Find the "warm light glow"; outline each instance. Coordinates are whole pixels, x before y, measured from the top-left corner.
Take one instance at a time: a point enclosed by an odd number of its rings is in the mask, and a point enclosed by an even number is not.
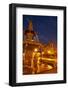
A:
[[[55,57],[54,59],[52,58],[40,58],[43,60],[54,61],[56,61]]]
[[[40,53],[38,51],[37,56],[40,56]]]
[[[32,56],[33,54],[33,58],[35,56],[35,52],[33,52]]]
[[[38,57],[38,60],[40,60],[40,57]]]
[[[54,54],[54,51],[52,50],[48,50],[48,54]]]
[[[53,67],[50,65],[48,65],[48,69],[52,69]]]
[[[39,50],[36,48],[33,50],[36,52]]]
[[[51,52],[49,49],[48,51],[49,55]]]
[[[44,54],[44,52],[41,53]]]
[[[33,41],[35,40],[30,40]]]

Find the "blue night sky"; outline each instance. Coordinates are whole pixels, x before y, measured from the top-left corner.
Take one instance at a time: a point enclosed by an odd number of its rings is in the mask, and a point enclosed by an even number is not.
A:
[[[30,19],[31,21],[32,19],[33,25],[33,30],[38,33],[39,40],[43,43],[49,43],[47,42],[52,41],[56,43],[57,43],[57,16],[41,16],[27,15],[23,15],[23,29],[25,30],[27,27]]]

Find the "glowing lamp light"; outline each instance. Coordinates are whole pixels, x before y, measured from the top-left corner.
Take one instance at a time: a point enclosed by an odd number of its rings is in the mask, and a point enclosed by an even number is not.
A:
[[[36,48],[33,50],[36,52],[39,50]]]
[[[51,52],[52,51],[48,50],[48,54],[51,54]]]
[[[48,50],[48,54],[54,54],[54,51],[52,50]]]

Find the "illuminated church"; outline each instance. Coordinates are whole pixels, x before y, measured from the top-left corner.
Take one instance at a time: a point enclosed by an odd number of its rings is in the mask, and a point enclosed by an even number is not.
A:
[[[37,32],[36,33],[33,29],[33,24],[31,20],[30,20],[27,28],[26,29],[25,31],[24,29],[24,35],[23,39],[24,37],[23,41],[24,39],[23,46],[23,64],[22,62],[23,66],[22,64],[23,68],[22,66],[23,69],[22,70],[24,75],[32,74],[36,74],[49,73],[57,73],[57,50],[54,44],[50,42],[51,43],[46,44],[42,44],[39,39]]]

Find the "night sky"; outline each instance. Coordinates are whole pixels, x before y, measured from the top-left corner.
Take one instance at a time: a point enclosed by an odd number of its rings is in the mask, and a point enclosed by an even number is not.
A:
[[[41,16],[27,15],[23,15],[23,29],[24,31],[27,27],[30,19],[31,21],[32,19],[33,25],[33,30],[38,33],[39,40],[43,43],[47,43],[51,41],[55,43],[57,43],[57,16]]]

